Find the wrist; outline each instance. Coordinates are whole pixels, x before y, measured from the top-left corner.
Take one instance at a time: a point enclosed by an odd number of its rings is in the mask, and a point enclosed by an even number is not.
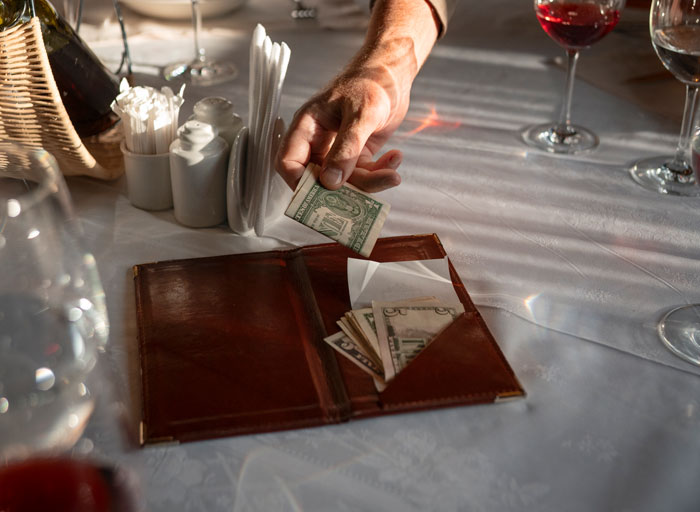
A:
[[[370,69],[384,70],[390,73],[403,90],[409,90],[412,83],[429,54],[438,36],[440,24],[430,4],[425,0],[377,0],[372,11],[372,16],[363,47],[352,63]]]

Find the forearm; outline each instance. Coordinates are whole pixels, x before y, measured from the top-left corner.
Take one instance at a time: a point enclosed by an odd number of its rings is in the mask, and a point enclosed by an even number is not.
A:
[[[350,64],[350,68],[362,67],[366,68],[380,65],[390,72],[403,88],[409,88],[435,43],[441,24],[430,4],[424,0],[377,0],[372,9],[372,15],[363,46]]]

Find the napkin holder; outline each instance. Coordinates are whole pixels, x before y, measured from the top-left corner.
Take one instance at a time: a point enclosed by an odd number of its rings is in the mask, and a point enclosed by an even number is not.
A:
[[[347,286],[347,258],[358,256],[336,243],[284,250],[142,264],[134,267],[142,393],[141,443],[178,442],[323,425],[393,413],[499,401],[524,396],[524,392],[450,263],[450,272],[455,290],[466,312],[434,340],[379,394],[371,378],[325,343],[322,338],[338,330],[335,322],[350,308]],[[446,254],[436,235],[419,235],[379,239],[370,258],[376,261],[392,261],[443,258]]]
[[[263,188],[246,195],[246,181],[253,179],[253,174],[256,170],[248,167],[249,136],[249,129],[246,125],[240,129],[234,139],[230,154],[226,185],[227,221],[231,230],[239,235],[252,236],[256,234],[254,228],[256,216],[263,216],[263,227],[272,223],[283,216],[284,211],[291,200],[292,192],[281,177],[274,171],[272,159],[276,154],[283,135],[285,131],[285,124],[282,118],[278,117],[273,125],[271,137],[271,150],[265,156],[265,162],[263,168],[268,177]],[[251,210],[263,200],[261,194],[265,196],[264,200],[255,213]],[[259,195],[253,197],[256,191]]]
[[[119,126],[101,134],[81,141],[66,111],[52,73],[42,37],[39,19],[34,16],[29,22],[17,25],[0,33],[0,74],[3,78],[3,83],[0,87],[0,139],[13,141],[31,147],[41,147],[49,152],[56,158],[64,175],[84,175],[110,180],[119,177],[123,172],[123,163],[119,149],[121,139]]]

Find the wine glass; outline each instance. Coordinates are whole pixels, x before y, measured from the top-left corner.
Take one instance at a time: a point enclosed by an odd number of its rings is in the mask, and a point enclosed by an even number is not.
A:
[[[205,50],[201,45],[199,40],[202,24],[202,17],[200,7],[200,0],[191,0],[195,51],[195,57],[192,61],[174,63],[165,67],[163,71],[163,75],[166,80],[173,80],[181,77],[192,82],[193,84],[207,86],[217,84],[234,79],[237,75],[237,69],[233,63],[215,61],[206,57]]]
[[[108,333],[108,323],[103,290],[98,277],[94,258],[82,246],[80,230],[73,212],[65,183],[53,157],[44,150],[27,148],[10,142],[0,142],[0,278],[0,465],[32,456],[61,454],[78,440],[95,406],[96,389],[100,384],[95,371],[98,354],[104,350]]]
[[[653,0],[650,13],[650,29],[653,47],[663,64],[675,77],[686,85],[686,96],[680,135],[674,155],[652,157],[637,161],[629,171],[635,181],[646,188],[657,192],[674,195],[691,196],[700,195],[700,188],[687,156],[698,89],[700,82],[700,3],[696,0]]]
[[[624,6],[624,0],[534,0],[534,7],[537,18],[545,32],[557,43],[565,49],[567,54],[567,74],[563,104],[558,121],[527,127],[521,134],[526,143],[539,149],[554,153],[572,154],[590,150],[598,145],[598,138],[591,130],[570,123],[570,113],[576,65],[580,50],[589,47],[610,32],[618,22],[621,10]]]
[[[700,304],[692,304],[674,308],[670,311],[662,318],[657,327],[659,335],[666,346],[675,354],[689,362],[700,366]]]

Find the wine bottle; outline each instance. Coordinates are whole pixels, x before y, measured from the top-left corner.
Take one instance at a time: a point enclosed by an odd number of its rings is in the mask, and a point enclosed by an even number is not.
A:
[[[65,107],[73,125],[80,136],[84,137],[100,133],[116,123],[119,118],[111,111],[111,104],[118,93],[118,83],[116,77],[107,70],[86,44],[46,0],[8,0],[0,2],[0,31],[31,19],[33,11],[40,21],[43,38],[53,76]]]

